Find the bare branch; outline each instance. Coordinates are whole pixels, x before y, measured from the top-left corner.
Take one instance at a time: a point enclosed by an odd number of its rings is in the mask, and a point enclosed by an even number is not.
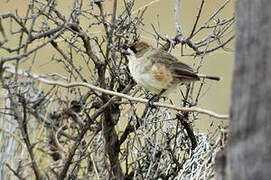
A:
[[[0,157],[7,166],[0,166],[2,172],[7,173],[7,178],[11,179],[15,176],[20,179],[30,178],[81,179],[177,179],[210,179],[214,174],[214,157],[219,150],[225,146],[226,139],[219,128],[213,126],[215,119],[228,119],[228,115],[218,114],[212,111],[197,107],[206,88],[206,84],[203,80],[199,87],[192,83],[180,88],[181,95],[178,100],[182,106],[174,105],[169,98],[170,104],[154,103],[155,108],[147,107],[151,93],[140,87],[132,88],[136,85],[130,74],[127,64],[127,58],[121,53],[131,44],[141,39],[142,31],[154,37],[157,46],[169,51],[177,45],[181,44],[180,56],[201,57],[194,68],[199,71],[205,56],[221,48],[228,52],[227,46],[234,37],[234,18],[221,13],[228,7],[230,0],[224,0],[214,9],[207,9],[212,13],[207,17],[203,17],[206,0],[200,0],[197,6],[194,23],[191,27],[191,32],[185,32],[179,18],[184,17],[183,1],[176,0],[172,17],[176,33],[172,38],[161,32],[159,19],[151,24],[157,24],[150,33],[145,28],[144,13],[162,0],[153,0],[135,9],[137,0],[110,1],[98,0],[91,1],[75,0],[70,4],[65,4],[72,8],[64,13],[61,4],[54,0],[47,1],[31,0],[27,6],[23,15],[15,10],[0,14],[0,50],[5,51],[0,58],[0,79],[3,95],[1,100],[0,117],[0,147],[3,152]],[[193,128],[194,121],[209,119],[209,129],[215,129],[215,133],[211,131],[200,132],[197,128]],[[49,71],[43,74],[32,72],[40,69]],[[27,151],[30,158],[24,158]],[[39,52],[49,52],[45,56]],[[105,31],[93,31],[101,28]],[[57,64],[56,72],[53,68]]]
[[[51,43],[53,41],[62,34],[65,30],[65,28],[62,28],[61,30],[50,38],[40,45],[39,45],[36,47],[24,53],[17,55],[5,57],[2,57],[1,60],[3,62],[5,62],[13,60],[19,60],[23,58],[27,57],[31,54],[35,52],[43,47],[49,43]]]
[[[203,7],[205,0],[202,0],[200,6],[199,11],[198,9],[198,14],[197,14],[195,23],[194,24],[191,32],[188,39],[191,39],[193,36],[196,28],[199,20],[200,18],[200,17]]]
[[[174,11],[174,19],[176,32],[178,37],[182,37],[182,31],[181,27],[179,23],[179,15],[180,1],[182,0],[176,0]]]
[[[52,81],[42,78],[39,77],[39,76],[32,73],[29,73],[21,71],[17,71],[18,74],[25,76],[29,76],[46,84],[53,85],[55,85],[67,88],[76,87],[86,87],[91,89],[105,94],[119,97],[127,99],[131,101],[147,104],[149,100],[141,98],[137,98],[124,94],[101,88],[93,85],[89,83],[83,83],[85,82],[79,83],[65,83],[58,81]],[[189,108],[174,106],[176,105],[164,104],[155,102],[153,105],[158,107],[162,107],[167,108],[178,111],[187,112],[195,112],[208,115],[215,118],[220,119],[227,119],[230,117],[227,115],[222,115],[212,112],[212,111],[194,107]],[[6,65],[5,64],[6,71],[11,73],[15,73],[14,67]]]

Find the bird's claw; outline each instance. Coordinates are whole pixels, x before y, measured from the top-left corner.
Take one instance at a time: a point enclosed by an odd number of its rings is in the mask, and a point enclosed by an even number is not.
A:
[[[154,95],[154,96],[150,98],[147,104],[147,106],[153,109],[154,108],[156,107],[153,105],[155,101],[156,103],[159,99],[159,96],[158,95]]]

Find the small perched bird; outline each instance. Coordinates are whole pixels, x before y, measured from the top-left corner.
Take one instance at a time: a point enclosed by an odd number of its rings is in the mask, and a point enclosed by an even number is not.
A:
[[[130,63],[128,64],[130,72],[135,81],[146,89],[160,96],[164,93],[168,94],[174,90],[175,90],[178,84],[188,82],[194,81],[198,81],[203,78],[214,80],[220,80],[219,77],[205,75],[196,73],[191,67],[181,62],[175,57],[166,51],[162,49],[154,48],[145,42],[142,41],[132,44],[124,53],[127,57]]]

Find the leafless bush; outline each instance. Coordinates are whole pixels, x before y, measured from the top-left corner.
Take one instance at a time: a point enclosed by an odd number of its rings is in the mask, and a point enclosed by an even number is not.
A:
[[[196,89],[193,84],[187,85],[181,98],[184,107],[155,103],[157,108],[151,110],[148,106],[142,107],[142,103],[146,104],[147,100],[137,97],[148,97],[149,93],[135,86],[127,68],[127,61],[121,53],[126,46],[140,39],[140,30],[144,29],[143,22],[144,13],[147,7],[134,11],[135,0],[112,1],[112,13],[104,10],[104,2],[100,0],[81,1],[75,0],[69,16],[65,17],[61,12],[61,2],[54,1],[30,0],[26,14],[23,18],[16,13],[6,13],[0,14],[0,31],[1,35],[0,48],[2,53],[0,61],[0,77],[4,104],[1,110],[1,175],[2,179],[13,177],[21,179],[86,179],[198,179],[208,179],[214,176],[214,159],[217,152],[224,146],[227,131],[219,129],[212,134],[200,133],[192,128],[195,120],[199,118],[199,114],[204,113],[219,119],[227,119],[226,115],[221,115],[195,107],[198,103],[204,81]],[[231,32],[235,17],[220,20],[217,15],[226,7],[230,0],[226,0],[203,24],[199,25],[199,20],[206,0],[201,0],[192,30],[189,36],[185,37],[178,22],[180,1],[176,0],[175,15],[176,36],[172,38],[162,36],[153,25],[153,35],[158,45],[165,49],[170,50],[180,43],[182,56],[198,56],[202,58],[207,54],[221,48],[227,50],[226,46],[234,37]],[[48,65],[55,63],[61,64],[67,75],[59,73],[36,74],[31,71],[37,60],[36,56],[45,46],[55,50]],[[103,27],[104,33],[96,35],[92,32],[94,27]],[[16,46],[8,44],[11,36],[16,38]],[[209,32],[203,39],[196,39],[197,34]],[[24,62],[30,64],[27,70],[23,71],[21,67]],[[124,9],[117,13],[118,3],[122,3]],[[192,49],[194,53],[185,53],[186,48]],[[87,26],[80,25],[85,21],[89,22]],[[176,115],[171,109],[179,111]]]

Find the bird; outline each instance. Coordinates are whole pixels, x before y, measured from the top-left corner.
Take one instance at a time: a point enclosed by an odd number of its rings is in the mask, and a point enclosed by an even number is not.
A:
[[[171,93],[176,89],[179,84],[183,83],[187,83],[195,81],[200,81],[201,78],[219,81],[221,79],[216,76],[211,76],[197,73],[193,68],[188,65],[184,63],[179,61],[177,58],[161,48],[155,48],[143,41],[137,41],[128,47],[123,53],[128,59],[128,67],[131,75],[137,84],[141,86],[147,90],[155,94],[155,95],[150,101],[152,105],[154,101],[158,101],[156,97],[160,97],[162,95],[167,95]]]

